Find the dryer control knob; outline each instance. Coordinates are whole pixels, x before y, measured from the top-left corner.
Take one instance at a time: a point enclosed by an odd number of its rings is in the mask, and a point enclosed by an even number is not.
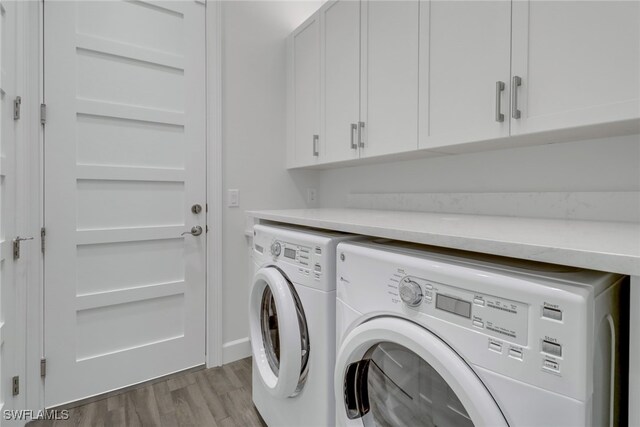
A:
[[[399,293],[401,298],[403,302],[412,307],[416,307],[422,302],[423,296],[422,290],[419,284],[409,279],[404,279],[400,284],[399,289]]]
[[[277,256],[279,256],[281,253],[281,244],[278,242],[274,242],[271,246],[271,251],[272,255]]]

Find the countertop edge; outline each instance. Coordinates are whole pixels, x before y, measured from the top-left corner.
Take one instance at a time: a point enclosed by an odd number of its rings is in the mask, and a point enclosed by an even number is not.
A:
[[[400,240],[429,245],[438,246],[502,256],[564,265],[636,276],[640,276],[640,256],[571,249],[525,243],[482,239],[474,237],[457,236],[419,231],[413,232],[369,225],[362,225],[323,219],[319,219],[261,211],[248,211],[247,215],[256,219],[324,229],[390,239]]]

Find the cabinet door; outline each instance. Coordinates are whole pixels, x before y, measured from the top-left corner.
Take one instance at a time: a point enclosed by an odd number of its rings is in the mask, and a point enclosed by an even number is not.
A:
[[[418,76],[419,4],[418,0],[403,0],[397,1],[381,0],[362,2],[361,62],[362,66],[361,81],[361,120],[364,126],[360,129],[361,157],[367,157],[418,149]]]
[[[521,111],[519,119],[512,119],[512,134],[535,132],[631,119],[639,117],[640,85],[640,3],[636,1],[515,1],[513,7],[513,75],[521,78],[521,85],[517,91],[517,109]]]
[[[310,165],[316,163],[320,153],[319,141],[320,113],[320,31],[319,14],[315,13],[294,32],[289,39],[288,53],[289,57],[289,109],[288,116],[290,121],[289,126],[290,150],[289,165],[293,167]]]
[[[446,152],[447,145],[509,136],[509,117],[508,112],[510,65],[511,2],[507,0],[483,1],[423,1],[421,3],[420,46],[420,148],[436,148]],[[504,82],[504,89],[497,93],[496,82]],[[497,117],[497,106],[500,102],[502,118]]]
[[[358,158],[359,152],[356,142],[357,132],[351,127],[359,122],[360,48],[360,1],[338,0],[325,3],[321,9],[321,62],[322,66],[321,77],[321,118],[323,125],[323,148],[326,155],[322,160],[337,161]]]

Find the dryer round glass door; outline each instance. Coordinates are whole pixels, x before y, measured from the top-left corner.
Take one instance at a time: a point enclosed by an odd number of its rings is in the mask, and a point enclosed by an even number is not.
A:
[[[361,390],[366,389],[368,402],[364,407],[368,407],[371,416],[362,418],[365,426],[395,426],[399,425],[416,426],[443,426],[470,427],[474,426],[467,412],[457,396],[432,366],[411,350],[392,342],[381,342],[368,350],[362,361],[351,364],[349,369],[367,369],[360,374],[364,377],[359,381],[366,382]],[[362,363],[367,367],[358,367]]]
[[[267,267],[256,271],[251,291],[249,312],[252,353],[259,376],[268,391],[275,396],[284,398],[296,395],[304,385],[308,369],[309,346],[308,331],[303,309],[298,296],[293,286],[276,267]]]
[[[375,318],[360,325],[347,335],[340,349],[336,366],[335,385],[336,396],[342,396],[336,403],[338,421],[341,425],[388,426],[404,425],[434,427],[508,426],[505,419],[489,392],[469,366],[445,343],[429,331],[411,322],[396,318]]]

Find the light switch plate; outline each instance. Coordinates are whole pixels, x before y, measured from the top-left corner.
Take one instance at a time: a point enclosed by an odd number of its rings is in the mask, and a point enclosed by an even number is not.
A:
[[[228,189],[228,207],[239,207],[239,190],[237,189]]]

